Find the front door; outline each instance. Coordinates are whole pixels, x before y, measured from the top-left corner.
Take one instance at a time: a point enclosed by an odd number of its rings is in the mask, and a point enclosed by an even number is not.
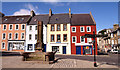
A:
[[[66,46],[63,46],[63,54],[66,54]]]
[[[81,46],[76,46],[76,54],[81,54]]]

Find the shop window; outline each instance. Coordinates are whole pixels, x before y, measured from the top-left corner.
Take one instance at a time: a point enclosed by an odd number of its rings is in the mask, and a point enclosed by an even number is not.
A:
[[[28,46],[27,50],[33,50],[33,48],[32,44],[28,44]]]
[[[59,49],[59,46],[52,46],[52,51],[57,51],[58,53]]]

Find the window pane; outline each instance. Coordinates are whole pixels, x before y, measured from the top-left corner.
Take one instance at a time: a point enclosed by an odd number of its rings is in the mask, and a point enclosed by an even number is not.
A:
[[[16,29],[18,29],[18,25],[16,25]]]
[[[11,39],[12,35],[11,32],[9,35],[9,39]]]
[[[25,29],[25,25],[22,25],[22,29]]]
[[[37,30],[37,26],[35,26],[35,30]]]
[[[57,30],[60,31],[60,25],[57,25]]]
[[[63,26],[63,30],[66,31],[67,29],[67,25],[65,23]]]
[[[72,42],[76,42],[76,38],[74,37],[73,36]]]
[[[35,40],[37,40],[37,34],[35,34]]]
[[[67,35],[64,35],[64,41],[67,41]]]
[[[60,35],[57,35],[57,41],[60,42]]]
[[[29,40],[31,40],[31,35],[32,37],[31,33],[29,36]]]
[[[81,42],[84,42],[84,38],[85,37],[81,36]]]
[[[83,27],[81,27],[81,31],[83,31]]]
[[[10,25],[10,31],[12,29],[12,25]]]
[[[30,26],[30,30],[32,30],[32,26]]]
[[[24,39],[24,33],[22,33],[22,39]]]
[[[54,31],[54,25],[51,25],[51,31]]]
[[[54,35],[51,35],[51,41],[54,41]]]
[[[5,32],[3,35],[3,39],[5,39]]]
[[[5,30],[6,29],[6,25],[4,25],[3,29]]]

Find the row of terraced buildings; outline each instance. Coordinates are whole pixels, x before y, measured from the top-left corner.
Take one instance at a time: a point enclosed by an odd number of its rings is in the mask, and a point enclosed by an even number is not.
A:
[[[93,55],[94,51],[93,51],[94,49],[93,44],[89,43],[92,42],[93,38],[84,38],[83,36],[86,34],[93,34],[94,28],[96,34],[96,24],[91,12],[87,14],[75,14],[71,13],[71,11],[69,8],[69,13],[67,13],[53,14],[51,9],[49,9],[49,14],[42,14],[36,15],[32,10],[30,15],[10,16],[5,16],[5,15],[1,13],[1,15],[0,20],[3,22],[0,22],[0,50],[5,51],[12,51],[29,52],[35,52],[35,46],[37,42],[37,26],[38,22],[41,22],[43,25],[43,31],[42,29],[43,35],[42,33],[43,37],[42,41],[43,43],[44,52],[56,51],[57,49],[57,54],[72,54],[89,55]],[[96,50],[96,55],[97,53],[97,38],[96,40],[95,46]]]

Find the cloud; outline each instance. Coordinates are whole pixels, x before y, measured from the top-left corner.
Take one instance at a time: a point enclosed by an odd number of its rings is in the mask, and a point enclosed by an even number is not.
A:
[[[14,12],[13,16],[14,15],[30,15],[30,10],[25,9],[21,9],[18,11]]]
[[[14,15],[30,15],[30,11],[33,10],[35,10],[33,11],[37,14],[40,14],[36,11],[38,11],[38,6],[34,6],[31,4],[25,4],[23,9],[21,9],[18,11],[14,12],[13,16]]]

